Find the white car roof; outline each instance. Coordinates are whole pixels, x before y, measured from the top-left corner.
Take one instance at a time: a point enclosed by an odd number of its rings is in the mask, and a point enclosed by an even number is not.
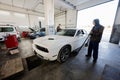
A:
[[[0,27],[15,27],[13,26],[4,26],[0,25]]]

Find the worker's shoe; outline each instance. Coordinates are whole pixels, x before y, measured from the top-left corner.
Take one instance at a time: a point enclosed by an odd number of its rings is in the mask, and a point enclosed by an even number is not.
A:
[[[84,55],[87,57],[91,57],[91,55]]]
[[[97,61],[97,59],[93,59],[93,62],[96,63]]]

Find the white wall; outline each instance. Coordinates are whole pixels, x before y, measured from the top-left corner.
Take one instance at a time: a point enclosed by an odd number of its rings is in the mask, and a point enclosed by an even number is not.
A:
[[[43,27],[45,27],[44,17],[34,15],[28,14],[19,13],[10,11],[6,11],[0,10],[0,24],[12,24],[16,26],[19,26],[19,30],[23,30],[21,31],[25,30],[29,30],[27,29],[28,27],[37,28],[35,29],[39,28],[39,21],[41,21],[42,28]],[[76,27],[77,19],[77,11],[75,10],[69,10],[65,13],[60,14],[56,16],[55,17],[55,30],[58,25],[59,24],[63,25],[60,27],[63,28],[63,29],[68,27],[71,28]],[[15,15],[16,14],[18,15]]]
[[[25,14],[23,14],[25,15],[21,17],[19,16],[14,15],[14,13],[12,12],[7,11],[3,12],[5,11],[0,11],[0,23],[3,24],[11,24],[19,26],[17,25],[23,25],[28,26],[28,21]],[[16,13],[15,12],[15,14],[16,14]],[[22,15],[22,14],[21,13],[21,15]]]
[[[61,24],[61,28],[64,29],[66,24],[65,21],[65,14],[61,14],[63,15],[56,16],[55,19],[55,30],[59,24]]]
[[[33,15],[29,15],[29,19],[30,19],[29,23],[31,24],[28,24],[32,27],[36,27],[35,26],[39,27],[39,21],[41,21],[41,27],[45,27],[45,24],[44,17],[37,16]]]
[[[34,29],[34,26],[35,28],[39,28],[39,21],[41,21],[41,25],[43,28],[45,24],[44,21],[44,17],[37,16],[33,15],[24,14],[22,13],[18,13],[10,11],[6,11],[0,10],[0,24],[11,24],[17,26],[19,26],[19,28],[33,27]],[[23,30],[22,28],[21,30]],[[36,27],[35,26],[36,26],[38,27]]]
[[[67,26],[65,27],[72,28],[76,28],[77,26],[77,11],[75,10],[68,10],[67,13],[67,24],[66,22]]]
[[[57,25],[60,24],[61,24],[61,28],[64,28],[62,29],[67,28],[76,28],[77,26],[77,11],[75,10],[67,10],[67,12],[65,13],[61,13],[61,16],[60,14],[57,16],[55,16],[55,27],[59,26]]]

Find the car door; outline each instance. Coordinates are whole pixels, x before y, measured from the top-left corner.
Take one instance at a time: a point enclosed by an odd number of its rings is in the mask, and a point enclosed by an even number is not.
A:
[[[81,31],[82,37],[82,46],[83,44],[87,38],[88,36],[86,31],[82,29],[79,31]]]
[[[84,42],[86,39],[86,34],[82,31],[84,30],[78,30],[75,36],[75,43],[74,41],[75,47],[74,45],[75,49],[76,49],[82,46]]]

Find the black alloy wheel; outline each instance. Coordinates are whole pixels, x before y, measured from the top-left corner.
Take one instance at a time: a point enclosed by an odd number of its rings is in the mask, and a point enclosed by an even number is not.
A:
[[[70,47],[69,46],[65,46],[62,48],[61,49],[59,53],[58,58],[57,60],[61,63],[65,62],[69,57],[69,56],[71,52]]]

